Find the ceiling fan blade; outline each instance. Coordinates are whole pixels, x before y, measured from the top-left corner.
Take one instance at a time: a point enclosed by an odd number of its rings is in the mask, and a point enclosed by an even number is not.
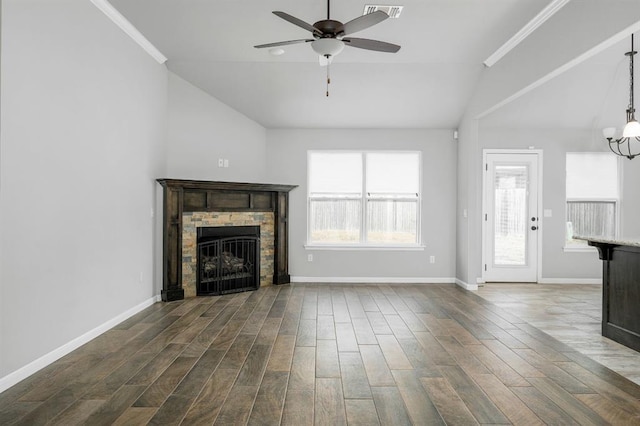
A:
[[[391,53],[395,53],[400,50],[401,46],[389,43],[376,40],[367,39],[359,38],[343,38],[342,41],[348,46],[369,50]]]
[[[278,42],[270,43],[259,45],[254,46],[254,48],[265,48],[281,46],[294,44],[312,42],[315,40],[313,39],[300,39],[298,40],[293,40]]]
[[[310,24],[295,17],[284,12],[278,11],[273,11],[272,13],[281,18],[314,34],[322,35],[321,31],[314,27]]]
[[[385,12],[378,10],[378,11],[358,17],[344,24],[339,31],[345,35],[353,34],[354,33],[365,29],[372,26],[385,20],[389,17]]]

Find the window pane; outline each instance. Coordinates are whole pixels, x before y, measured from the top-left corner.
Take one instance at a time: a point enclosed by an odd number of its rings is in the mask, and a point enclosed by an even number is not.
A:
[[[368,203],[367,217],[368,218],[367,241],[371,243],[392,243],[409,244],[417,242],[417,227],[416,223],[417,211],[417,201],[372,200],[371,199]]]
[[[494,193],[495,203],[495,220],[494,261],[496,265],[526,265],[526,228],[528,224],[527,219],[527,184],[528,170],[526,166],[496,166],[495,171]]]
[[[328,153],[312,152],[309,156],[309,196],[326,196],[335,197],[336,195],[353,196],[360,197],[362,193],[362,155],[359,153]]]
[[[567,176],[566,187],[567,204],[566,229],[566,244],[573,246],[587,246],[586,242],[573,239],[573,235],[606,237],[607,238],[615,238],[616,220],[616,201],[619,197],[618,190],[618,157],[607,153],[580,152],[566,154],[566,172]]]
[[[361,200],[324,200],[312,199],[310,202],[310,236],[311,242],[328,243],[356,243],[360,241],[361,207]]]
[[[573,235],[588,236],[594,236],[608,238],[615,238],[615,202],[583,202],[569,201],[567,204],[567,242],[573,245],[586,245],[586,242],[579,240],[573,240]]]
[[[581,153],[567,153],[566,160],[566,195],[567,199],[614,199],[618,198],[617,156],[607,153],[579,152]]]
[[[378,196],[401,197],[412,197],[416,198],[419,191],[419,162],[420,158],[418,153],[366,153],[367,172],[366,179],[366,191],[372,195]]]

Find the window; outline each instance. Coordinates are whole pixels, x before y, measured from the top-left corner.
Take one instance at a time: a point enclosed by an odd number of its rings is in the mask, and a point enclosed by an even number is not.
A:
[[[311,151],[308,156],[308,200],[309,204],[308,237],[309,244],[328,245],[414,245],[419,244],[420,162],[420,152],[385,151],[361,152]]]
[[[615,238],[617,231],[617,222],[619,194],[618,189],[618,158],[608,153],[580,152],[582,153],[567,153],[566,160],[566,194],[567,200],[566,221],[566,246],[578,248],[587,246],[587,242],[573,239],[573,235],[590,236],[596,236],[608,238]]]

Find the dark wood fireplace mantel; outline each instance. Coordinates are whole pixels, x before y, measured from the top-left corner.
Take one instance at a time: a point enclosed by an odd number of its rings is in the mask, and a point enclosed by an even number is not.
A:
[[[184,212],[273,212],[275,217],[274,242],[274,269],[273,284],[290,283],[288,270],[288,193],[298,185],[290,185],[247,183],[166,179],[156,179],[163,188],[163,286],[161,294],[163,301],[184,300],[184,290],[182,286],[182,218]]]

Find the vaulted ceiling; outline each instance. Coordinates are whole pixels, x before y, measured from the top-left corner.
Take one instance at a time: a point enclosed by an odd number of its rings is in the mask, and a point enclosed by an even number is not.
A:
[[[254,45],[285,40],[307,38],[310,33],[274,15],[271,11],[283,11],[312,24],[327,17],[327,3],[323,0],[111,0],[112,4],[168,58],[167,65],[171,71],[267,128],[456,128],[485,70],[484,61],[548,5],[550,0],[407,0],[391,2],[405,6],[400,18],[387,20],[354,35],[402,45],[396,54],[376,52],[348,47],[335,58],[331,66],[330,97],[325,97],[327,69],[318,65],[318,57],[307,43],[285,46],[282,56],[271,56],[268,49],[254,49]],[[624,114],[628,76],[623,53],[629,46],[625,40],[516,101],[510,108],[485,118],[488,126],[595,126],[611,119],[601,117],[610,104]],[[365,4],[390,4],[350,0],[332,0],[330,18],[345,22],[362,15]]]

